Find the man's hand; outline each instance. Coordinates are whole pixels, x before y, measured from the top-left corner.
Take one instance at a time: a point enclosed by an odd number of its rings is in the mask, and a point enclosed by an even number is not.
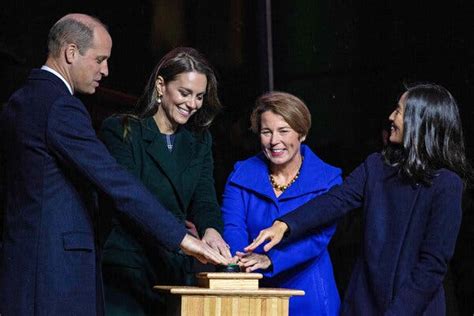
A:
[[[252,272],[258,269],[266,269],[271,266],[272,263],[269,257],[266,255],[254,253],[244,253],[237,251],[236,254],[239,259],[238,263],[241,268],[247,272]]]
[[[205,243],[199,239],[195,238],[188,234],[186,234],[181,243],[180,246],[183,252],[188,255],[192,256],[198,259],[201,263],[205,264],[209,263],[216,264],[225,265],[229,264],[229,259],[224,258],[219,252],[215,250],[210,247]]]
[[[264,242],[268,240],[270,241],[264,246],[264,251],[267,252],[280,242],[288,228],[288,226],[286,223],[279,221],[275,221],[272,226],[268,228],[261,231],[257,237],[251,244],[243,249],[247,252],[251,252]]]
[[[232,257],[229,248],[228,244],[225,242],[221,236],[218,231],[213,228],[207,228],[204,235],[202,241],[215,250],[217,250],[220,254],[226,258],[230,259]]]

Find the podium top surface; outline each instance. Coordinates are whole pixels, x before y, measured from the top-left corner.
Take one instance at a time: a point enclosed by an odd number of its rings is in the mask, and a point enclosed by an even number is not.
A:
[[[270,288],[248,289],[213,289],[189,286],[170,286],[160,285],[158,286],[154,286],[153,289],[160,292],[164,292],[172,294],[185,295],[222,295],[226,296],[230,295],[247,296],[302,296],[306,294],[303,290],[299,290],[279,288]]]
[[[233,272],[202,272],[195,275],[199,278],[218,279],[262,279],[263,275],[259,273],[253,273]]]

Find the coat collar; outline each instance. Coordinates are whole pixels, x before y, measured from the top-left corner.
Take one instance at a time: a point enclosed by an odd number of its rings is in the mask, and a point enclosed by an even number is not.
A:
[[[45,70],[39,69],[32,69],[29,76],[29,80],[47,80],[53,83],[54,84],[59,88],[65,92],[70,95],[70,92],[68,88],[62,80],[58,77],[52,73]]]
[[[165,141],[156,124],[152,116],[148,118],[144,119],[141,125],[143,138],[147,154],[160,166],[162,170],[171,181],[176,188],[180,188],[181,182],[181,175],[187,168],[189,164],[196,155],[196,141],[191,132],[184,127],[177,129],[173,152],[170,152],[167,147]],[[181,190],[177,190],[179,193]]]
[[[340,170],[325,163],[318,157],[314,154],[308,146],[301,144],[301,153],[304,158],[299,177],[278,199],[282,199],[293,198],[313,192],[327,190],[330,181],[340,175]],[[229,181],[237,185],[266,196],[272,199],[277,199],[270,184],[269,177],[268,161],[262,152],[260,154],[238,163],[234,172]]]
[[[73,90],[71,86],[61,74],[54,69],[49,67],[50,66],[44,65],[40,68],[53,74],[59,78],[60,78],[62,82],[66,85],[71,95],[75,94],[74,93]]]

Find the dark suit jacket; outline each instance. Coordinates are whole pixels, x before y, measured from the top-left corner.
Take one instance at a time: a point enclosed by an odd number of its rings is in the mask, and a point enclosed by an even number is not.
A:
[[[175,134],[174,148],[171,153],[168,148],[152,116],[141,121],[128,117],[126,132],[124,131],[123,116],[114,116],[105,120],[101,129],[100,136],[112,155],[144,184],[182,223],[184,228],[184,219],[192,220],[202,237],[207,227],[222,231],[222,221],[214,187],[213,174],[212,141],[210,132],[194,133],[181,126]],[[138,238],[137,234],[131,234],[133,228],[124,220],[114,226],[104,248],[104,273],[108,276],[105,281],[107,294],[114,292],[111,288],[120,287],[120,283],[128,282],[128,287],[122,290],[127,293],[116,299],[106,294],[106,306],[112,311],[112,304],[124,307],[119,311],[114,308],[112,314],[125,313],[139,296],[143,307],[157,310],[159,306],[152,308],[154,295],[151,291],[153,284],[191,284],[194,273],[190,270],[191,260],[182,254],[166,251],[148,246],[145,239]],[[163,231],[166,232],[171,228],[163,227]],[[130,303],[126,303],[128,297]]]
[[[96,136],[86,109],[79,99],[71,95],[62,81],[50,72],[33,69],[24,87],[14,94],[0,117],[1,135],[4,139],[2,148],[6,157],[6,207],[3,251],[1,255],[0,286],[0,312],[1,316],[32,315],[93,315],[100,311],[101,297],[94,226],[93,201],[90,197],[91,188],[96,188],[112,198],[118,211],[125,214],[169,249],[175,249],[187,232],[128,171],[119,166]],[[165,231],[157,228],[164,226],[171,227]]]
[[[333,189],[326,194],[318,197],[280,219],[288,224],[290,231],[288,239],[297,238],[324,224],[332,222],[354,208],[363,207],[364,213],[364,237],[361,255],[356,264],[345,297],[341,311],[343,315],[445,315],[445,300],[442,282],[447,270],[448,261],[452,257],[461,220],[461,202],[463,187],[461,179],[453,172],[443,169],[439,171],[431,186],[417,185],[408,183],[398,175],[398,169],[384,164],[381,154],[373,154],[349,175],[342,185]]]

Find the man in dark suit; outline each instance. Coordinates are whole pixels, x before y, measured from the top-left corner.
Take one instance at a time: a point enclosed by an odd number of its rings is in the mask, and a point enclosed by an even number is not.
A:
[[[1,316],[14,315],[93,315],[103,313],[100,268],[98,264],[97,241],[94,234],[94,201],[91,197],[92,187],[109,196],[114,202],[116,209],[129,217],[132,222],[170,250],[180,247],[187,254],[195,256],[203,262],[226,264],[227,260],[202,242],[187,234],[185,228],[167,211],[154,198],[134,177],[118,165],[95,135],[88,113],[80,100],[74,97],[74,93],[93,94],[101,79],[108,75],[107,61],[111,52],[112,40],[104,25],[98,19],[82,14],[69,14],[62,18],[51,28],[48,40],[48,56],[45,66],[32,71],[25,85],[14,94],[0,117],[0,134],[3,138],[2,147],[5,162],[6,192],[3,244],[3,249],[0,255],[0,312]]]

